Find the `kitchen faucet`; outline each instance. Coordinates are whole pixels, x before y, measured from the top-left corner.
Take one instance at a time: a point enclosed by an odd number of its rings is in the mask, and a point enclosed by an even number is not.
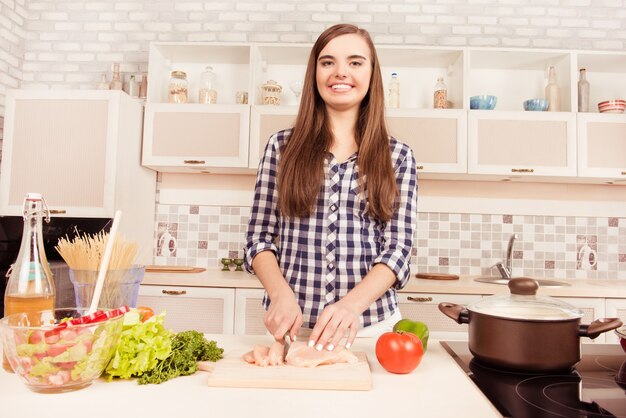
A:
[[[504,263],[500,262],[496,263],[495,267],[497,268],[501,275],[502,279],[510,279],[512,275],[512,249],[514,241],[520,237],[516,234],[514,234],[509,238],[506,256]]]

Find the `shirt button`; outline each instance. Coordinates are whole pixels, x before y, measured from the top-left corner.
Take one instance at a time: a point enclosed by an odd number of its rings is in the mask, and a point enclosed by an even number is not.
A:
[[[334,269],[334,264],[332,263],[331,262],[328,266],[329,269],[332,270]]]
[[[333,212],[334,211],[337,209],[336,204],[335,206],[334,204],[330,206],[330,208]]]

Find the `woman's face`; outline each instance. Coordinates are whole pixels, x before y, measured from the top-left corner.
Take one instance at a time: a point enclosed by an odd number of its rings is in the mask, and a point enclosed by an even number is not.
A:
[[[372,72],[372,66],[370,50],[364,39],[359,34],[347,34],[336,37],[327,44],[320,53],[317,59],[316,70],[316,77],[317,89],[327,106],[337,110],[348,110],[359,106],[368,91]]]

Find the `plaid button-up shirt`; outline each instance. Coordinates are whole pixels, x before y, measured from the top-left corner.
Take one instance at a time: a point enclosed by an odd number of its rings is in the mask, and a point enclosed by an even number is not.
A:
[[[385,263],[397,276],[396,284],[364,311],[360,319],[362,328],[380,321],[395,313],[398,304],[396,290],[401,288],[408,282],[410,257],[417,216],[417,178],[414,158],[411,148],[391,138],[389,143],[399,196],[399,207],[389,222],[385,223],[366,215],[367,203],[361,196],[358,176],[357,153],[340,164],[330,153],[325,160],[325,178],[316,206],[308,218],[290,218],[282,216],[278,207],[277,169],[282,148],[291,131],[285,130],[272,135],[266,147],[258,171],[246,240],[245,265],[248,272],[252,273],[251,262],[258,252],[269,250],[275,254],[282,273],[294,292],[303,313],[304,326],[312,329],[325,306],[338,301],[360,282],[376,263]],[[270,302],[266,292],[263,302],[266,310]]]

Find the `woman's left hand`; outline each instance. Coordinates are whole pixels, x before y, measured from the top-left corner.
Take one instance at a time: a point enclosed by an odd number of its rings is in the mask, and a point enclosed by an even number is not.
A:
[[[315,346],[318,352],[325,348],[332,351],[340,342],[344,336],[347,336],[346,349],[351,346],[355,338],[360,325],[360,312],[343,299],[335,303],[324,308],[315,325],[310,335],[309,342],[309,346]]]

